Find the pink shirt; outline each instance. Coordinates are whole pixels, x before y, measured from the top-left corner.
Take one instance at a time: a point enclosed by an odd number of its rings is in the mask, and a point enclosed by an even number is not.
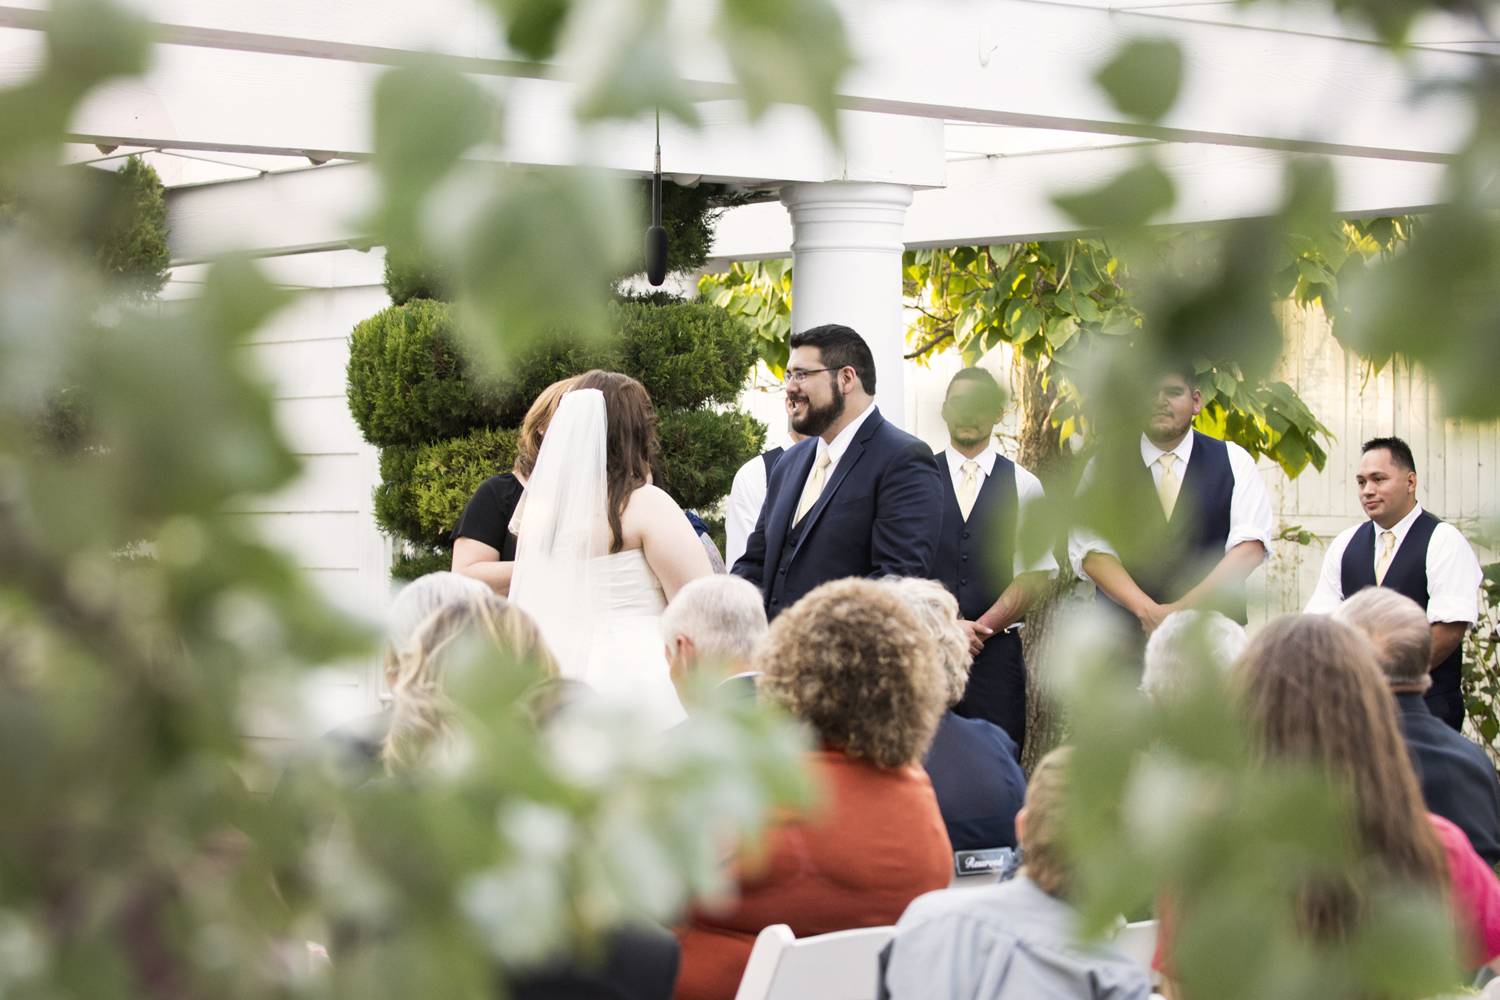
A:
[[[1461,945],[1466,966],[1476,968],[1500,955],[1500,882],[1495,873],[1477,854],[1460,828],[1445,818],[1429,813],[1429,818],[1444,850],[1452,893],[1451,902],[1462,939]]]

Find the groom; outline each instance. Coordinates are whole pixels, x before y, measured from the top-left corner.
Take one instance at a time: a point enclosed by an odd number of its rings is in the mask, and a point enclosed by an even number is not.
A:
[[[847,577],[930,576],[942,529],[942,481],[929,446],[887,422],[873,403],[877,377],[870,348],[851,327],[826,324],[792,336],[785,382],[793,430],[808,436],[785,452],[768,479],[766,499],[743,556],[734,563],[733,572],[760,587],[771,619],[821,583]]]

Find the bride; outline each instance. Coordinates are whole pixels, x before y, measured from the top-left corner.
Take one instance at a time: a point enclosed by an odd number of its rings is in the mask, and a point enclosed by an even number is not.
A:
[[[585,682],[606,697],[642,710],[658,730],[668,728],[686,717],[670,677],[658,623],[667,603],[685,583],[713,572],[704,549],[680,507],[666,492],[651,484],[651,454],[656,447],[654,407],[643,385],[628,376],[595,369],[581,376],[562,399],[544,437],[520,512],[515,568],[509,598],[535,618],[565,677]]]

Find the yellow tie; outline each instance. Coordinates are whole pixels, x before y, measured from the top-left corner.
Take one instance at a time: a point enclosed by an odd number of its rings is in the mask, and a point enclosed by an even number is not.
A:
[[[1164,453],[1157,460],[1164,469],[1158,485],[1158,491],[1163,510],[1167,520],[1171,519],[1179,494],[1181,485],[1180,480],[1172,469],[1178,457],[1173,453]]]
[[[979,466],[977,462],[972,460],[962,463],[961,470],[964,474],[956,493],[963,520],[967,521],[976,501],[978,489],[977,473]]]
[[[1393,531],[1387,530],[1382,532],[1383,548],[1375,569],[1377,584],[1381,584],[1392,560],[1396,539]]]
[[[793,521],[794,526],[799,523],[816,503],[824,486],[827,467],[830,463],[830,455],[828,449],[823,449],[818,455],[813,469],[807,481]]]

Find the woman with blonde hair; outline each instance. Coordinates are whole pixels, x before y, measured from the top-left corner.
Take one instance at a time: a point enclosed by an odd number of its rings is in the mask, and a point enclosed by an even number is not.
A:
[[[441,753],[452,744],[454,706],[447,693],[447,673],[456,655],[475,647],[497,654],[512,664],[530,663],[549,678],[557,675],[556,665],[533,620],[516,606],[493,594],[469,595],[443,605],[417,626],[408,645],[386,667],[392,698],[392,715],[382,754],[387,774],[409,773],[418,769],[435,753]]]
[[[669,601],[687,582],[713,572],[707,555],[679,505],[652,481],[652,457],[657,447],[655,410],[648,393],[638,381],[622,374],[597,370],[582,374],[562,398],[542,443],[520,519],[511,598],[536,620],[565,677],[584,682],[611,701],[640,711],[652,727],[662,731],[687,718],[672,682],[659,633],[659,620]]]
[[[966,692],[972,660],[967,635],[959,624],[959,606],[955,597],[942,585],[924,578],[888,577],[879,582],[900,592],[920,621],[928,641],[939,654],[945,667],[947,710],[943,714],[923,763],[933,786],[954,852],[1016,847],[1015,816],[1024,804],[1027,786],[1015,742],[1004,729],[984,719],[962,717],[952,710]]]
[[[821,585],[777,617],[754,655],[762,695],[786,708],[808,726],[817,748],[808,753],[808,764],[824,788],[823,801],[804,815],[788,816],[767,832],[763,849],[740,863],[737,902],[725,908],[695,910],[678,933],[684,950],[676,1000],[729,1000],[734,996],[758,932],[772,924],[788,924],[797,938],[847,929],[893,924],[914,897],[949,885],[953,870],[952,853],[932,786],[919,764],[951,694],[945,666],[901,591],[866,579],[849,578]]]
[[[488,478],[475,490],[451,534],[453,545],[451,570],[488,584],[495,592],[503,596],[508,594],[514,567],[516,540],[509,527],[531,475],[546,431],[563,395],[578,379],[574,377],[553,383],[541,392],[528,410],[518,434],[515,457],[511,471]]]

